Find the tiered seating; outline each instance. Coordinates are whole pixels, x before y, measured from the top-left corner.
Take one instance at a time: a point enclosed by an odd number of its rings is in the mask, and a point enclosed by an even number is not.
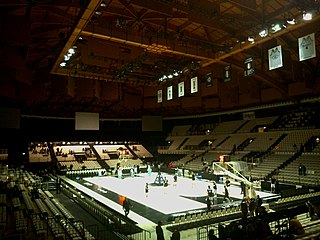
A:
[[[184,144],[182,148],[183,149],[196,149],[193,147],[198,147],[201,143],[202,142],[208,138],[208,136],[204,135],[199,135],[197,136],[188,136],[188,138],[186,142]]]
[[[185,136],[189,134],[189,131],[191,127],[191,125],[183,125],[179,126],[174,126],[171,132],[171,135],[174,136]]]
[[[125,169],[129,169],[134,167],[135,166],[140,165],[138,166],[142,167],[144,166],[143,162],[139,159],[128,159],[126,160],[109,160],[107,161],[108,165],[112,168],[116,168],[117,164],[120,163],[122,168]]]
[[[316,153],[303,153],[300,157],[296,159],[291,163],[283,169],[281,169],[279,174],[278,177],[279,181],[294,183],[298,184],[313,185],[319,185],[320,183],[320,166],[319,162],[320,154]],[[306,168],[307,172],[306,176],[299,176],[298,173],[298,169],[301,162]]]
[[[303,235],[295,236],[295,238],[293,239],[299,240],[297,239],[302,240],[319,239],[320,235],[320,219],[312,221],[311,220],[306,214],[301,214],[297,216],[297,218],[301,224],[305,232]]]
[[[100,169],[101,167],[101,166],[97,161],[87,160],[80,163],[76,161],[60,161],[61,166],[63,166],[67,168],[65,169],[70,169],[71,164],[73,166],[72,169],[73,170],[92,169]]]
[[[107,148],[106,145],[94,145],[94,147],[101,158],[101,159],[106,160],[110,159],[110,157],[108,153],[106,151]]]
[[[0,194],[0,230],[4,230],[6,227],[7,218],[6,205],[6,194]]]
[[[300,130],[292,131],[288,132],[287,136],[278,144],[277,148],[273,149],[276,151],[297,151],[300,147],[302,145],[306,143],[308,139],[309,139],[313,136],[316,136],[320,134],[320,130],[318,129],[315,129],[311,130]]]
[[[193,157],[195,153],[192,153],[188,154],[183,157],[177,161],[173,162],[173,166],[176,167],[176,166],[179,167],[184,166],[186,163],[187,162],[191,160],[192,160]]]
[[[246,156],[249,152],[250,151],[236,151],[235,154],[230,156],[230,160],[233,161],[241,160],[242,158]]]
[[[247,120],[238,120],[236,121],[228,121],[220,123],[215,129],[214,128],[212,134],[225,133],[232,133],[239,129]]]
[[[74,220],[74,216],[72,216],[72,215],[58,200],[54,198],[51,199],[52,202],[59,210],[64,216],[66,218],[70,220]]]
[[[274,170],[276,169],[283,163],[291,157],[292,157],[294,153],[279,153],[272,154],[263,159],[263,162],[256,167],[254,168],[250,171],[250,174],[254,179],[259,178],[257,179],[262,179],[264,178]]]
[[[131,145],[129,146],[135,153],[139,158],[149,158],[154,156],[142,145],[140,144],[134,144],[136,145]]]
[[[29,161],[33,163],[40,162],[50,162],[51,160],[51,158],[48,147],[47,146],[43,146],[39,144],[40,145],[34,146],[31,148],[29,148]]]
[[[241,133],[245,133],[250,132],[257,126],[267,126],[271,124],[279,117],[275,116],[274,116],[272,117],[258,118],[252,119],[249,121],[236,132]]]
[[[205,222],[213,221],[217,221],[227,216],[241,217],[241,213],[240,208],[239,206],[231,206],[229,207],[210,211],[191,213],[193,214],[187,214],[175,216],[173,220],[171,225],[167,228],[174,228],[183,230],[186,229],[190,228],[194,228],[198,226],[202,226]]]
[[[298,112],[292,112],[288,114],[282,116],[280,121],[277,127],[283,129],[297,129],[302,128],[313,127],[316,121],[315,122],[316,112],[314,111],[302,111]]]
[[[281,198],[275,203],[280,204],[294,201],[301,200],[305,200],[305,203],[308,199],[312,198],[316,198],[320,196],[320,192],[310,192],[312,193],[303,194],[295,196],[283,198]]]
[[[40,212],[42,215],[43,216],[48,216],[48,212],[47,209],[44,204],[42,200],[40,199],[35,199],[35,202],[40,211]]]
[[[0,161],[5,160],[7,160],[8,156],[8,149],[0,149]]]
[[[62,215],[58,208],[56,207],[50,199],[46,198],[45,200],[44,198],[44,201],[47,206],[48,207],[52,214],[52,216],[59,218],[63,216]]]
[[[178,149],[178,148],[183,142],[187,137],[185,136],[169,136],[166,140],[166,141],[170,141],[171,143],[168,149],[169,151],[173,151]]]
[[[27,192],[22,192],[22,196],[24,200],[24,202],[29,213],[34,213],[35,211],[34,206],[30,197]]]
[[[23,211],[21,210],[17,210],[19,211],[14,211],[15,221],[15,225],[16,231],[21,232],[26,232],[27,230],[27,222],[25,218],[24,217]]]
[[[246,151],[259,151],[263,152],[268,150],[277,140],[282,134],[281,132],[265,132],[263,133],[257,133],[252,135],[253,138],[254,136],[254,139],[248,146],[243,149]]]
[[[48,225],[54,237],[54,239],[60,239],[58,240],[62,239],[61,240],[65,239],[65,234],[63,229],[61,225],[59,225],[61,224],[55,221],[57,220],[53,218],[49,218],[48,221]]]
[[[43,221],[40,217],[41,216],[33,214],[31,217],[32,222],[35,232],[35,233],[39,239],[45,239],[46,235],[47,237],[47,232],[45,228],[45,225]]]
[[[250,137],[246,134],[231,134],[233,135],[229,135],[229,138],[221,144],[218,148],[222,150],[232,150],[234,145],[237,147],[238,146],[244,142],[245,140],[249,138]]]

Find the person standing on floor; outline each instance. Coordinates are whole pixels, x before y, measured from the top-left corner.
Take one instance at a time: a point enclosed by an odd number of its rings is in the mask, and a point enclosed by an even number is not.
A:
[[[145,188],[145,194],[147,198],[148,196],[149,188],[148,183],[146,183]]]
[[[158,225],[156,226],[156,230],[157,240],[164,240],[164,235],[162,227],[162,222],[160,221],[158,221]]]
[[[217,196],[217,186],[215,181],[213,181],[213,188],[214,196]]]
[[[224,185],[224,199],[225,201],[229,202],[232,200],[230,198],[228,189],[226,185]]]
[[[171,237],[170,240],[180,240],[180,232],[178,230],[174,230],[174,232],[173,232]]]
[[[123,201],[123,207],[125,214],[126,218],[128,216],[130,209],[132,206],[128,198],[124,198],[126,199]]]

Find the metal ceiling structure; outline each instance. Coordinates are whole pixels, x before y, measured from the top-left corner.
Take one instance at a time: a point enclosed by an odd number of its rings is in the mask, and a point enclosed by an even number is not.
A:
[[[316,0],[171,0],[2,0],[0,4],[0,53],[1,85],[0,94],[2,105],[21,108],[22,113],[33,115],[72,116],[76,111],[99,112],[102,118],[122,118],[139,117],[146,115],[180,116],[213,112],[265,104],[292,99],[296,100],[306,96],[318,96],[320,91],[319,83],[320,3]],[[304,61],[299,61],[298,38],[315,32],[317,57]],[[284,67],[270,71],[268,64],[268,49],[281,44],[283,51]],[[161,104],[157,102],[157,91],[161,88],[165,94],[167,87],[173,85],[176,92],[178,82],[185,82],[186,89],[184,97],[179,97],[175,93],[172,100],[168,101],[164,98]],[[250,57],[254,58],[255,70],[252,76],[244,76],[244,60]],[[199,92],[190,94],[190,78],[196,76],[199,80]],[[232,66],[232,77],[230,82],[223,82],[224,66]],[[171,74],[179,71],[179,75],[165,81],[158,81],[162,76]],[[313,12],[312,20],[302,20],[302,13]],[[207,86],[205,77],[209,72],[213,78],[212,86]],[[265,37],[259,36],[259,32],[264,29],[269,30]],[[281,30],[272,33],[272,26],[280,25]],[[289,24],[287,20],[294,20],[296,24]]]

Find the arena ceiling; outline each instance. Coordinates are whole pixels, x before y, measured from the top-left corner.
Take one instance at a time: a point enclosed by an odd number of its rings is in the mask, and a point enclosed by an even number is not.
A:
[[[296,100],[302,97],[319,95],[320,90],[319,83],[320,4],[317,0],[125,0],[1,0],[0,5],[0,55],[0,67],[2,74],[0,81],[1,105],[21,108],[22,113],[27,115],[62,116],[74,116],[75,111],[98,112],[102,118],[133,118],[148,115],[177,116],[207,113],[288,100]],[[299,61],[298,38],[315,32],[316,50],[317,56],[305,61]],[[284,67],[269,71],[268,50],[278,45],[282,47]],[[177,92],[177,83],[185,81],[185,95],[179,98],[175,92],[171,101],[166,101],[166,88],[172,85]],[[255,68],[253,75],[244,77],[245,59],[252,57]],[[190,79],[196,76],[199,80],[199,92],[190,94]],[[228,83],[224,81],[224,67],[231,65],[231,79]],[[163,92],[163,103],[157,103],[157,92],[161,88]],[[313,14],[312,20],[303,20],[302,15],[309,12]],[[209,73],[213,81],[209,87],[206,82]],[[268,31],[262,38],[261,34],[262,30]],[[278,23],[279,31],[274,30]],[[176,73],[177,76],[167,77]]]

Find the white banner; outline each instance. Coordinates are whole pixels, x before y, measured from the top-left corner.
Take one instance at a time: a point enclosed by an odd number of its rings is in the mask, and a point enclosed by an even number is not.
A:
[[[279,46],[277,46],[268,50],[269,68],[269,70],[277,69],[278,68],[283,67],[282,49],[280,44]]]
[[[180,82],[179,84],[178,82],[178,97],[180,97],[184,96],[184,82]]]
[[[157,93],[157,101],[158,103],[162,103],[162,90],[158,90]]]
[[[196,77],[192,78],[191,79],[191,93],[195,93],[198,92],[198,78]]]
[[[169,86],[168,88],[167,86],[167,100],[172,100],[173,98],[173,86]]]
[[[315,34],[313,33],[308,35],[307,35],[298,39],[299,53],[299,61],[303,61],[311,58],[316,57],[315,40]]]

